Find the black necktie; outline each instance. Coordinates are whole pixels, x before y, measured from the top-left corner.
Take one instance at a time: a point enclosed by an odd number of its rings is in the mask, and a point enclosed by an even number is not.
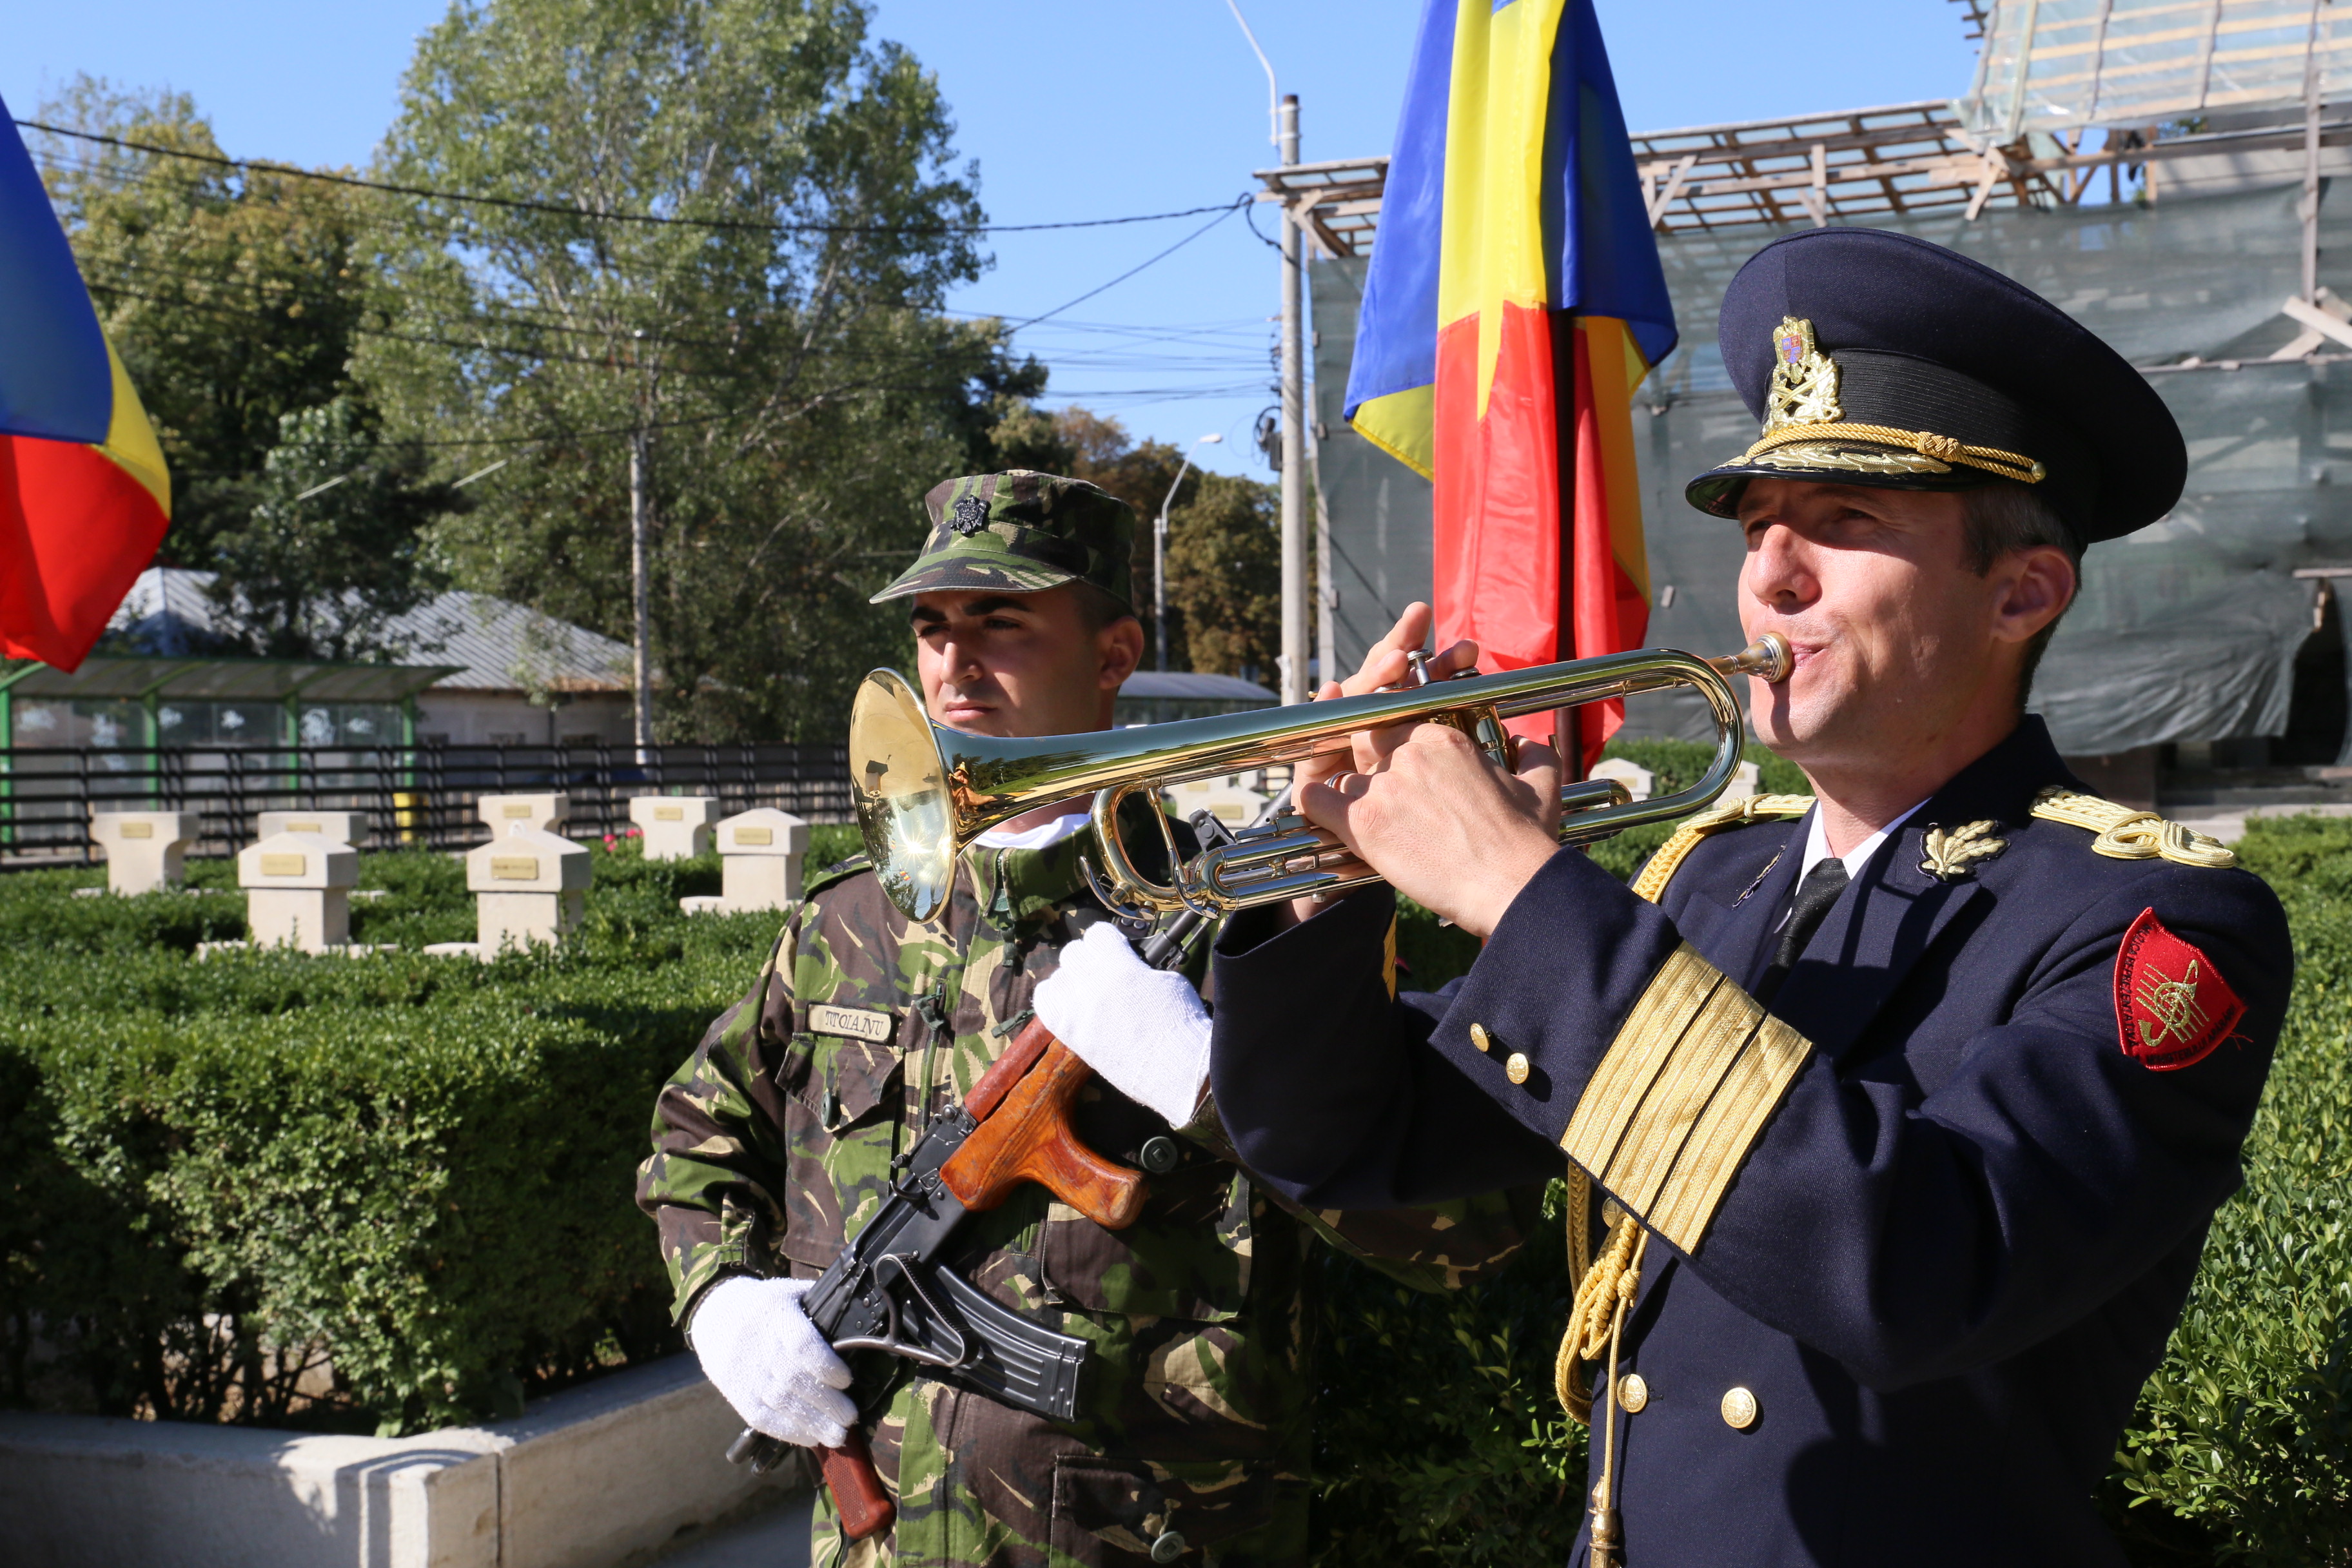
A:
[[[1818,861],[1806,876],[1794,895],[1788,918],[1781,927],[1772,960],[1753,993],[1759,1002],[1769,1003],[1824,918],[1850,883],[1844,863],[1833,855]]]

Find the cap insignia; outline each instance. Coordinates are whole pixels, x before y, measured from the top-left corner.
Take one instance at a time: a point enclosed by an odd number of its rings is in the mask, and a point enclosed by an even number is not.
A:
[[[985,528],[988,509],[986,503],[976,496],[967,495],[957,499],[950,510],[950,526],[960,536],[970,537]]]
[[[1785,426],[1832,423],[1842,420],[1844,413],[1839,404],[1839,374],[1836,364],[1817,348],[1811,321],[1785,317],[1772,333],[1775,366],[1766,398],[1765,434]]]

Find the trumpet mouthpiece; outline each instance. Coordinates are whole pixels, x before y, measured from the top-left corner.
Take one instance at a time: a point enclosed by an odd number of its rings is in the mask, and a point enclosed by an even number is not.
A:
[[[1760,679],[1770,684],[1778,684],[1787,679],[1793,667],[1792,650],[1786,637],[1776,632],[1766,632],[1740,652],[1721,659],[1709,661],[1725,676],[1746,675]]]

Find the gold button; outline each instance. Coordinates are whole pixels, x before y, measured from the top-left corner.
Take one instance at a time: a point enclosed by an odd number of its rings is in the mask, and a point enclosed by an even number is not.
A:
[[[1482,1026],[1474,1022],[1469,1027],[1469,1036],[1472,1043],[1482,1053],[1489,1052],[1491,1047],[1491,1039]]]
[[[1745,1386],[1734,1386],[1723,1395],[1720,1406],[1721,1415],[1726,1423],[1736,1429],[1744,1430],[1753,1426],[1759,1417],[1760,1410],[1755,1395]]]
[[[1529,1075],[1530,1068],[1528,1058],[1523,1054],[1514,1052],[1507,1058],[1506,1064],[1506,1077],[1514,1085],[1525,1084]]]
[[[1641,1412],[1646,1405],[1650,1394],[1645,1381],[1637,1373],[1628,1373],[1620,1379],[1618,1388],[1618,1405],[1629,1414]]]
[[[1604,1198],[1601,1212],[1601,1215],[1604,1228],[1613,1231],[1627,1216],[1625,1211],[1614,1197]]]

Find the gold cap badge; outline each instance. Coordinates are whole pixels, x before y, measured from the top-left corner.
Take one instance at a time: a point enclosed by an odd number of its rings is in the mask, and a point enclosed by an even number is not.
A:
[[[1785,426],[1836,423],[1844,417],[1839,399],[1839,372],[1836,364],[1818,349],[1810,320],[1785,318],[1772,331],[1775,366],[1766,399],[1766,418],[1762,432],[1768,434]]]

